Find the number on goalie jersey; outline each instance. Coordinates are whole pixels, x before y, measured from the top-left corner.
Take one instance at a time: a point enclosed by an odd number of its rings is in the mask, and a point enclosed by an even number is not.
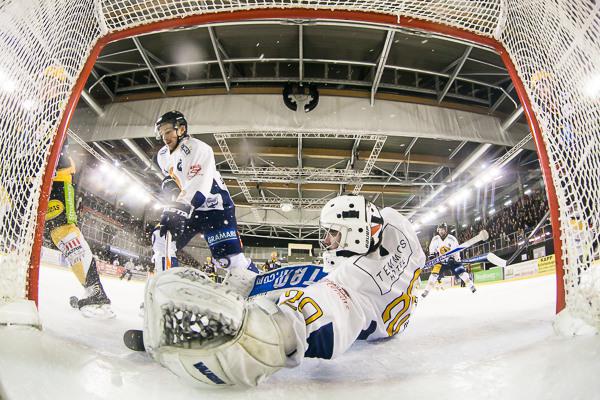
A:
[[[279,305],[282,310],[294,323],[298,353],[292,357],[298,364],[303,356],[329,359],[341,354],[349,348],[355,340],[374,340],[392,336],[402,332],[408,324],[414,305],[413,287],[420,274],[425,257],[411,223],[407,219],[391,208],[378,209],[361,196],[340,196],[326,204],[321,215],[322,243],[325,247],[324,257],[329,276],[303,290],[290,290],[280,298]]]

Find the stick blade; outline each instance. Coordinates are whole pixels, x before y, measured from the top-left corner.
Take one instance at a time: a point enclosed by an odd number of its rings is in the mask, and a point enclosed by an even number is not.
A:
[[[125,346],[132,350],[137,351],[145,351],[144,343],[143,338],[143,330],[130,329],[125,332],[123,336],[123,339]]]
[[[488,240],[489,236],[489,233],[484,229],[485,230],[481,230],[478,235],[479,239],[482,241]]]
[[[503,259],[492,253],[489,253],[487,257],[488,259],[488,261],[497,266],[504,267],[502,268],[506,267],[507,262]]]

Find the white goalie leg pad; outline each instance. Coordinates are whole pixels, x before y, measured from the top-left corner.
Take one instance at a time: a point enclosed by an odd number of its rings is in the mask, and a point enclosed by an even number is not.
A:
[[[216,284],[196,270],[187,268],[176,268],[154,277],[147,287],[145,300],[144,341],[147,350],[159,363],[186,380],[214,387],[236,385],[254,386],[286,365],[286,355],[292,352],[291,325],[273,302],[247,302],[225,287]],[[181,322],[173,319],[173,314],[181,316]]]

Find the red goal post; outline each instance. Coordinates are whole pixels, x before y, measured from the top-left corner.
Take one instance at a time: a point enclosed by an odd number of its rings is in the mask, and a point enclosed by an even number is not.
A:
[[[583,149],[576,149],[567,161],[560,155],[561,129],[554,117],[561,118],[562,105],[557,106],[548,92],[558,97],[568,90],[553,83],[540,92],[534,92],[531,77],[545,71],[547,79],[559,81],[571,67],[584,80],[584,73],[600,72],[600,12],[593,0],[553,1],[554,7],[538,8],[549,2],[541,0],[474,1],[468,0],[421,0],[271,1],[267,0],[197,1],[66,0],[52,1],[37,0],[41,6],[34,10],[20,10],[13,20],[6,21],[17,25],[17,36],[28,32],[18,24],[39,24],[42,32],[26,40],[45,40],[45,34],[51,35],[49,24],[61,25],[61,21],[48,20],[52,15],[70,19],[71,25],[63,28],[75,30],[63,40],[85,47],[80,60],[76,59],[59,45],[51,62],[41,62],[9,75],[35,85],[50,65],[64,66],[70,76],[69,90],[61,94],[60,118],[50,128],[54,138],[39,145],[43,160],[35,174],[40,176],[25,191],[30,202],[18,209],[32,209],[16,215],[14,203],[19,201],[19,192],[14,196],[12,210],[1,214],[0,234],[8,233],[10,223],[24,224],[18,232],[11,231],[11,248],[4,243],[9,263],[20,264],[18,257],[27,256],[25,276],[28,298],[37,301],[40,257],[44,225],[44,212],[47,206],[53,173],[71,119],[86,81],[103,47],[110,42],[155,31],[222,22],[274,19],[309,20],[318,19],[351,21],[432,32],[491,47],[499,53],[509,73],[525,112],[536,146],[548,195],[556,258],[557,313],[573,302],[572,309],[581,315],[588,314],[590,323],[600,324],[600,293],[595,293],[592,308],[587,310],[578,296],[572,271],[591,269],[592,255],[582,257],[577,239],[583,237],[568,225],[574,219],[582,219],[584,228],[598,233],[599,224],[596,205],[589,212],[579,204],[599,200],[596,194],[584,202],[576,197],[586,196],[576,184],[591,186],[584,188],[589,192],[600,192],[598,180],[572,182],[561,175],[574,168],[578,158],[584,157]],[[585,118],[587,125],[581,124],[583,137],[597,139],[600,112],[597,108]],[[13,124],[3,123],[0,135],[0,157],[8,159],[5,136],[19,132]],[[565,54],[562,65],[555,64],[553,45],[564,39]],[[5,291],[0,282],[0,302],[19,298],[19,288]],[[18,1],[0,7],[0,13],[17,13]],[[2,45],[19,45],[19,40],[7,39],[8,35],[0,30]],[[27,132],[37,132],[44,121],[32,121]],[[0,103],[7,107],[12,99],[5,93],[0,93]],[[0,185],[9,186],[6,173],[0,170]],[[540,28],[556,26],[565,29],[548,30],[536,35]],[[600,156],[592,165],[600,176]],[[589,101],[585,98],[576,112],[588,105]],[[590,248],[597,246],[597,239],[591,239]],[[563,22],[565,18],[574,18],[574,23]],[[580,100],[577,92],[571,101]],[[548,44],[541,41],[545,36],[549,40]],[[0,80],[3,65],[0,60]],[[8,172],[19,168],[15,164]],[[22,51],[37,48],[33,45]],[[573,32],[566,32],[572,24]],[[570,293],[575,300],[569,302]],[[562,269],[565,261],[569,267]]]

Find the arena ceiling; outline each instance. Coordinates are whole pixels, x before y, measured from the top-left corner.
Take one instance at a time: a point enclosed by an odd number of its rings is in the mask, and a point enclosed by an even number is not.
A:
[[[316,86],[321,96],[362,97],[367,105],[383,100],[429,105],[497,117],[504,131],[523,121],[522,112],[512,84],[499,56],[492,50],[475,44],[422,32],[349,22],[271,20],[219,24],[154,33],[111,43],[104,48],[88,80],[80,107],[88,107],[100,115],[110,105],[142,100],[223,94],[281,94],[285,84],[290,82]],[[362,193],[380,206],[390,206],[409,214],[426,211],[446,202],[456,188],[480,174],[482,165],[489,165],[506,154],[511,146],[490,145],[464,140],[337,133],[322,134],[290,132],[254,132],[250,134],[230,133],[205,134],[196,136],[213,147],[218,167],[238,205],[243,234],[302,239],[315,238],[316,210],[339,192]],[[93,142],[90,147],[110,160],[119,162],[142,180],[151,191],[158,192],[159,180],[149,163],[162,145],[148,133],[148,137]],[[502,179],[492,184],[493,198],[501,201],[518,195],[518,182],[528,185],[541,180],[536,155],[529,143],[505,169]],[[423,205],[423,201],[443,185],[451,186],[433,202]],[[465,170],[465,166],[478,149],[484,155]],[[294,210],[288,214],[281,210],[283,204],[291,204]],[[477,210],[470,208],[461,218],[471,218]],[[457,217],[448,215],[444,218],[450,222]]]

